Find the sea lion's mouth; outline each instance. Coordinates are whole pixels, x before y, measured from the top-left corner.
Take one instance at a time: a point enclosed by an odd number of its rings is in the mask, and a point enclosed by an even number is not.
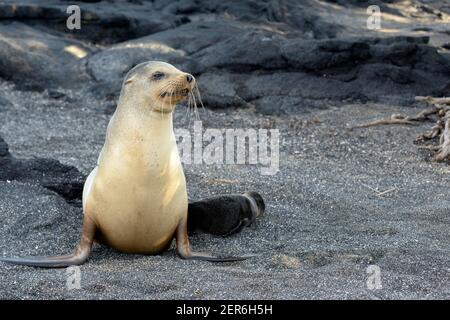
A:
[[[166,91],[161,94],[161,97],[186,97],[188,95],[189,91],[189,89],[183,89],[178,91],[168,92]]]

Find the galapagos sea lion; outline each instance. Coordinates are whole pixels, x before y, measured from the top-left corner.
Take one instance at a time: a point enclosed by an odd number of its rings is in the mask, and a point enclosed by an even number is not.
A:
[[[256,192],[249,191],[243,194],[221,195],[200,200],[190,202],[188,208],[188,233],[201,232],[226,237],[239,232],[245,227],[250,226],[256,222],[256,218],[262,215],[265,210],[265,204],[261,195]]]
[[[123,83],[117,108],[108,125],[106,139],[95,167],[86,180],[83,191],[83,224],[81,241],[72,254],[48,257],[0,258],[2,262],[40,267],[63,267],[82,264],[88,259],[94,239],[124,253],[156,254],[166,249],[174,237],[176,241],[176,252],[181,258],[214,261],[234,261],[243,260],[249,257],[217,257],[208,253],[192,252],[188,238],[187,227],[188,202],[185,177],[178,152],[173,129],[172,113],[177,103],[187,98],[197,84],[193,76],[163,62],[153,61],[138,65],[128,72]]]

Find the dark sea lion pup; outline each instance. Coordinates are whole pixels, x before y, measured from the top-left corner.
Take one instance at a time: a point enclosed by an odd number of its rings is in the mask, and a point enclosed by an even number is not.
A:
[[[94,239],[122,252],[138,254],[157,254],[164,250],[176,239],[176,252],[181,258],[214,261],[234,261],[243,260],[249,257],[217,257],[208,253],[192,252],[188,237],[187,226],[188,202],[185,177],[178,152],[173,127],[172,113],[177,103],[189,97],[196,88],[196,79],[191,75],[181,71],[167,63],[153,61],[140,64],[128,72],[123,83],[117,108],[108,125],[105,143],[100,153],[97,165],[87,178],[83,191],[83,228],[80,242],[73,253],[61,256],[18,258],[0,258],[3,262],[41,267],[63,267],[82,264],[88,259]]]
[[[188,212],[188,229],[190,233],[199,231],[205,233],[222,236],[226,237],[239,232],[245,227],[252,225],[256,222],[256,218],[262,215],[265,210],[265,204],[261,195],[256,192],[247,192],[241,195],[237,194],[233,195],[222,195],[191,202],[189,203]]]

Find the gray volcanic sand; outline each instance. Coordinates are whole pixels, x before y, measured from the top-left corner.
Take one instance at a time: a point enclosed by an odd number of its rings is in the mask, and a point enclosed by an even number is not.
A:
[[[258,128],[268,121],[271,127],[280,130],[280,171],[274,176],[262,176],[257,166],[241,166],[185,165],[189,195],[193,200],[215,194],[257,190],[265,197],[268,212],[260,220],[256,229],[247,228],[240,234],[226,239],[198,234],[190,239],[195,249],[234,254],[254,253],[258,256],[243,262],[217,264],[177,259],[172,250],[160,256],[124,255],[97,244],[89,262],[81,267],[82,277],[80,290],[67,290],[65,270],[44,270],[18,266],[0,265],[2,298],[140,298],[149,299],[198,298],[275,299],[334,298],[450,298],[449,278],[450,274],[448,197],[449,169],[447,164],[431,162],[429,153],[417,149],[412,142],[415,135],[428,128],[427,124],[414,127],[380,127],[347,131],[349,126],[405,110],[396,106],[349,104],[313,112],[300,117],[260,117],[251,110],[200,112],[204,128]],[[103,140],[107,117],[97,111],[99,105],[89,105],[82,109],[63,105],[50,109],[47,99],[38,93],[17,93],[10,97],[14,104],[20,101],[20,108],[3,113],[7,124],[2,129],[14,155],[22,157],[38,156],[55,158],[80,168],[86,174],[95,162]],[[2,193],[0,205],[3,221],[0,244],[3,255],[56,254],[69,252],[77,244],[81,222],[81,208],[72,206],[50,191],[40,194],[33,192],[36,187],[17,182],[0,182]],[[369,264],[375,264],[381,268],[382,290],[368,290],[366,283],[368,276],[366,269]],[[186,111],[181,106],[175,112],[175,126],[187,128]],[[413,114],[418,108],[410,108],[406,111]],[[379,195],[374,190],[391,192]]]
[[[203,128],[279,129],[280,135],[280,166],[276,175],[261,175],[261,165],[184,165],[190,199],[253,190],[263,195],[267,208],[255,227],[228,238],[197,234],[191,237],[193,249],[231,255],[256,254],[244,262],[216,263],[182,260],[176,257],[173,248],[159,256],[125,255],[97,243],[88,262],[81,267],[81,289],[68,289],[66,269],[41,269],[0,263],[0,298],[7,299],[450,299],[450,168],[448,163],[435,163],[432,153],[413,144],[416,135],[431,128],[432,122],[409,126],[386,126],[349,130],[353,126],[397,113],[413,114],[426,107],[414,101],[414,95],[450,95],[450,7],[446,1],[369,1],[382,6],[383,30],[369,32],[366,27],[368,1],[282,0],[262,1],[104,1],[93,3],[77,2],[85,13],[81,31],[68,33],[65,27],[67,1],[26,1],[4,1],[0,5],[0,136],[5,140],[12,155],[18,159],[49,158],[74,167],[86,176],[96,163],[125,72],[141,61],[155,59],[167,61],[196,76],[208,110],[199,110]],[[0,165],[0,253],[4,256],[48,255],[69,253],[78,243],[82,218],[80,203],[45,188],[41,181],[2,178],[7,168]],[[193,120],[182,105],[174,112],[174,127],[192,130]],[[371,265],[379,266],[381,287],[372,289],[370,269]],[[40,169],[29,176],[49,175]]]

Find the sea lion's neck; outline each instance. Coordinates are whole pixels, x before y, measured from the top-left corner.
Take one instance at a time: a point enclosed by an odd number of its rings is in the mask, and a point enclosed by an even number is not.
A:
[[[157,145],[166,145],[176,143],[173,128],[173,119],[172,112],[166,113],[158,112],[158,108],[156,108],[136,99],[120,99],[116,110],[108,126],[105,148],[108,148],[108,145],[115,145],[113,146],[126,149],[137,149],[141,148],[148,151],[157,147]]]
[[[118,105],[117,109],[112,117],[108,126],[105,143],[98,161],[99,174],[106,174],[110,175],[114,173],[104,171],[102,168],[115,168],[116,172],[129,172],[131,174],[146,178],[155,174],[160,176],[163,166],[153,165],[160,163],[171,163],[170,170],[164,171],[169,173],[178,170],[181,164],[177,159],[177,152],[176,141],[173,129],[172,117],[172,113],[162,113],[152,110],[151,106],[147,106],[143,104],[135,105],[136,101],[121,102]]]

